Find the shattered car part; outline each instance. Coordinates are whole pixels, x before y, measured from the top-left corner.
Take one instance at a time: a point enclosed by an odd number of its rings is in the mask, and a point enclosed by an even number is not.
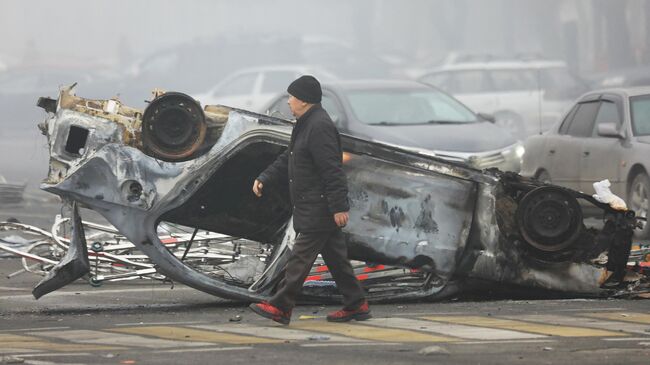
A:
[[[72,238],[70,245],[65,256],[62,260],[51,269],[48,274],[32,291],[33,295],[37,299],[43,295],[60,288],[80,278],[91,270],[88,255],[86,240],[80,217],[78,211],[77,205],[73,204],[73,215]]]
[[[266,245],[232,237],[208,232],[189,232],[181,227],[162,224],[159,227],[159,237],[167,249],[188,265],[210,275],[228,275],[229,279],[252,283],[257,272],[264,269],[264,263],[257,258],[268,256],[268,250]],[[80,221],[86,237],[86,252],[91,265],[86,277],[91,285],[98,286],[107,281],[118,281],[145,278],[167,281],[166,277],[158,272],[147,256],[141,253],[134,244],[125,239],[113,227],[86,221]],[[76,228],[73,220],[57,215],[50,232],[33,226],[15,222],[0,222],[0,232],[11,232],[10,236],[0,235],[0,255],[6,252],[12,256],[21,257],[23,268],[7,276],[12,277],[24,272],[45,276],[55,276],[55,265],[65,257],[76,256],[68,250],[80,250],[67,236],[68,232],[83,231]],[[72,208],[70,215],[75,215]]]
[[[158,270],[176,281],[220,297],[249,301],[267,298],[273,291],[296,238],[291,223],[291,211],[285,189],[270,189],[260,200],[251,193],[250,186],[257,175],[287,147],[293,125],[289,121],[222,106],[206,106],[199,116],[194,99],[180,93],[162,94],[143,113],[113,100],[90,100],[74,96],[70,87],[61,91],[54,110],[41,126],[50,146],[50,171],[41,188],[100,213],[155,264]],[[369,268],[387,264],[409,273],[404,280],[369,282],[363,284],[371,300],[440,299],[472,287],[472,282],[491,283],[498,287],[534,288],[581,295],[608,295],[612,291],[601,286],[607,277],[620,281],[624,274],[636,220],[633,211],[617,211],[582,193],[495,170],[480,171],[467,166],[413,153],[399,148],[343,135],[342,140],[351,207],[350,220],[344,231],[351,259],[367,263]],[[273,252],[264,261],[264,269],[252,285],[206,274],[184,263],[167,249],[156,233],[162,221],[238,237],[273,246]],[[603,229],[585,226],[577,200],[584,200],[602,211]],[[304,285],[303,298],[321,301],[338,300],[331,285]],[[606,264],[597,259],[608,252]],[[39,104],[52,105],[55,101],[44,101]]]

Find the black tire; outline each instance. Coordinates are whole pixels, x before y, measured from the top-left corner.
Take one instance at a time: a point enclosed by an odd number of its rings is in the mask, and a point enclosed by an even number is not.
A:
[[[650,193],[650,179],[644,171],[636,175],[632,180],[628,193],[627,204],[628,202],[628,208],[635,211],[637,216],[647,218],[648,216],[648,208]],[[634,233],[635,237],[643,239],[650,238],[650,225],[645,221],[641,221],[643,228],[639,229],[635,229]]]
[[[533,253],[537,253],[539,258],[564,257],[563,253],[574,251],[574,245],[583,230],[583,216],[581,208],[577,200],[563,188],[552,186],[541,186],[525,194],[519,202],[515,215],[520,234],[532,249]]]

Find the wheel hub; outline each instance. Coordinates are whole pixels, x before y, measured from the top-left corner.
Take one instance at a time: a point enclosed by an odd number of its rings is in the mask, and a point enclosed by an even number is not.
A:
[[[563,189],[549,186],[544,186],[535,189],[525,195],[519,203],[516,214],[516,218],[520,233],[527,243],[534,248],[543,252],[552,253],[564,250],[573,244],[582,230],[582,211],[576,199]]]
[[[169,161],[180,161],[191,157],[198,149],[205,139],[207,128],[204,114],[199,105],[194,99],[187,95],[175,92],[170,92],[162,95],[153,100],[144,112],[142,130],[144,146],[157,157]]]

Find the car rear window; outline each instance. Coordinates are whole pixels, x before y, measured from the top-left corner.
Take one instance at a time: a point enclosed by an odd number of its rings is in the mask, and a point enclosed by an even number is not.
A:
[[[632,124],[634,135],[650,135],[650,95],[644,95],[631,98],[630,102],[631,106],[631,114]]]
[[[538,83],[534,70],[495,70],[490,73],[494,90],[494,91],[503,92],[529,90],[534,90],[538,88]]]
[[[453,82],[452,86],[448,92],[455,94],[465,94],[485,92],[486,90],[485,86],[484,73],[480,71],[465,71],[454,73]]]
[[[540,76],[541,87],[545,90],[549,90],[556,94],[566,97],[575,97],[587,91],[587,88],[577,77],[570,73],[568,69],[564,67],[557,67],[555,68],[541,69]]]

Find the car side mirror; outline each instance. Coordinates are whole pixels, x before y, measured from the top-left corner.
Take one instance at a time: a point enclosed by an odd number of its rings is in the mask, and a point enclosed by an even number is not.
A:
[[[477,114],[479,118],[485,121],[487,121],[494,124],[495,122],[496,124],[496,120],[493,114],[486,113],[481,112]]]
[[[616,138],[623,139],[624,137],[623,133],[619,130],[616,123],[602,123],[597,125],[597,133],[599,136],[608,137],[612,137]]]

